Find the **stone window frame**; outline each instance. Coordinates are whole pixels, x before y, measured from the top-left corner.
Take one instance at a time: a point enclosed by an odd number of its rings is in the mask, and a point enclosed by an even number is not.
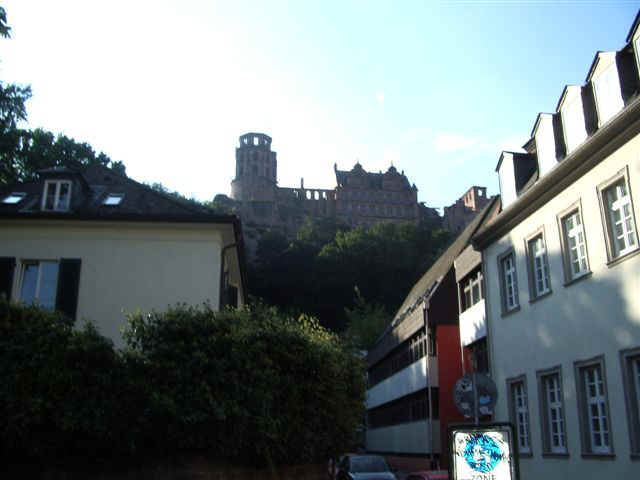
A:
[[[511,246],[497,256],[497,264],[499,276],[499,280],[501,300],[501,315],[504,316],[514,313],[520,310],[519,289],[516,260],[516,255],[514,247]],[[506,271],[505,273],[503,266],[503,261],[507,259],[510,256],[512,256],[514,272],[513,276],[514,280],[514,292],[515,304],[510,309],[507,304],[507,300],[505,278]]]
[[[581,449],[581,456],[585,458],[615,458],[611,417],[610,411],[605,359],[603,354],[594,357],[574,362],[574,375],[576,386],[576,396],[579,425]],[[604,403],[604,408],[607,420],[609,439],[609,448],[607,452],[601,452],[595,451],[591,441],[591,429],[589,416],[589,412],[587,406],[587,394],[584,379],[584,372],[590,367],[599,367],[602,380],[605,400]]]
[[[566,416],[566,405],[561,364],[547,369],[536,370],[536,374],[538,390],[539,410],[540,414],[539,417],[541,430],[542,448],[542,456],[569,457],[568,438]],[[551,433],[549,423],[549,407],[547,395],[545,379],[557,375],[560,394],[560,400],[562,411],[562,415],[564,450],[559,449],[554,451],[551,440]]]
[[[600,183],[596,188],[600,208],[603,231],[608,261],[607,264],[610,268],[620,262],[637,254],[640,252],[640,246],[632,192],[629,176],[628,165],[624,167],[606,180]],[[629,251],[622,254],[615,254],[615,248],[613,244],[612,229],[607,205],[607,201],[605,193],[621,180],[623,180],[627,187],[631,210],[631,218],[633,222],[635,239],[635,247]]]
[[[630,447],[630,455],[632,459],[640,459],[640,346],[626,349],[619,351],[625,401]]]
[[[589,257],[588,239],[586,233],[581,199],[580,198],[556,215],[563,263],[564,286],[567,286],[582,279],[589,277],[592,274]],[[568,242],[568,238],[565,231],[565,220],[572,215],[577,213],[581,222],[583,234],[585,251],[586,270],[574,276],[571,269],[570,252]]]
[[[530,298],[530,303],[538,300],[551,294],[552,293],[550,263],[544,226],[541,226],[525,237],[524,242],[527,264],[528,286]],[[537,240],[537,239],[541,237],[544,248],[544,260],[543,265],[546,270],[546,277],[547,289],[539,293],[537,289],[535,261],[531,247],[531,243]]]
[[[518,451],[521,457],[533,457],[533,450],[531,438],[531,419],[529,405],[529,399],[526,374],[522,374],[518,376],[508,378],[505,380],[507,391],[507,400],[510,420],[514,426],[514,440],[517,445]],[[514,398],[514,389],[517,385],[521,385],[523,389],[525,402],[526,402],[526,411],[524,412],[526,416],[526,434],[528,449],[523,451],[520,442],[520,426],[518,420]]]

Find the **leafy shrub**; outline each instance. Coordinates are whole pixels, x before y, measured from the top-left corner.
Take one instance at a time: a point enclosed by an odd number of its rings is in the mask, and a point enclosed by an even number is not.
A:
[[[131,315],[125,337],[128,346],[120,352],[89,323],[75,330],[71,322],[60,315],[29,306],[13,305],[0,298],[0,454],[5,462],[23,460],[66,466],[99,461],[120,463],[143,455],[157,458],[189,451],[209,452],[210,456],[253,465],[299,464],[321,459],[350,447],[354,434],[363,419],[364,374],[362,360],[309,317],[290,318],[262,305],[251,309],[215,312],[206,305],[200,308],[177,306],[163,313]]]

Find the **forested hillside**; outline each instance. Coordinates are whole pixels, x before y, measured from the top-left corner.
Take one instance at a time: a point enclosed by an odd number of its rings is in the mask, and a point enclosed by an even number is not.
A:
[[[385,323],[390,321],[412,286],[437,258],[450,241],[450,234],[442,230],[432,230],[424,226],[383,223],[374,225],[369,228],[360,227],[352,229],[333,219],[326,218],[307,222],[292,242],[278,232],[266,231],[258,242],[255,261],[250,265],[249,284],[250,293],[280,307],[317,316],[325,327],[339,332],[347,328],[348,319],[356,324],[359,316],[376,317],[385,317]]]

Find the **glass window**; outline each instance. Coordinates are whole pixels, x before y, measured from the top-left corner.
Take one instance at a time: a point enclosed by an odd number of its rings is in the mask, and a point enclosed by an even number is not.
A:
[[[528,241],[529,265],[531,273],[532,289],[533,299],[550,292],[550,287],[549,270],[547,253],[543,235],[540,234]]]
[[[527,394],[524,380],[516,380],[508,381],[508,389],[510,396],[510,407],[512,420],[516,428],[516,436],[520,453],[531,454],[530,440],[530,436],[528,408]]]
[[[556,371],[539,375],[543,441],[544,450],[549,453],[558,453],[562,454],[567,453],[564,408],[564,398],[559,368]]]
[[[584,231],[580,213],[577,209],[562,219],[562,227],[566,251],[565,254],[565,261],[568,267],[569,279],[576,279],[589,271]]]
[[[112,206],[119,205],[123,199],[124,198],[124,194],[108,194],[106,198],[104,199],[103,204],[105,205]]]
[[[623,375],[624,389],[626,398],[627,414],[631,445],[631,452],[634,454],[640,454],[640,347],[621,351],[621,361]]]
[[[611,431],[603,356],[599,358],[583,362],[576,362],[576,380],[577,384],[582,446],[584,453],[599,454],[612,454]]]
[[[500,265],[503,300],[503,309],[507,312],[519,307],[518,292],[517,277],[515,265],[515,257],[514,253],[510,253],[500,259]]]
[[[20,193],[14,192],[9,195],[2,200],[2,203],[9,204],[15,204],[20,202],[26,195],[26,193]]]
[[[57,290],[58,270],[59,266],[57,262],[45,261],[28,261],[23,264],[21,287],[20,288],[20,300],[28,304],[33,303],[37,303],[40,307],[51,310],[55,309],[55,303]]]
[[[606,209],[609,221],[609,229],[610,239],[612,244],[614,257],[623,255],[636,248],[636,235],[634,219],[632,213],[631,202],[626,183],[623,177],[614,184],[606,189],[604,193],[606,204]]]
[[[42,207],[43,210],[50,211],[65,211],[69,210],[71,194],[71,182],[66,180],[62,181],[55,181],[47,180],[45,184]]]

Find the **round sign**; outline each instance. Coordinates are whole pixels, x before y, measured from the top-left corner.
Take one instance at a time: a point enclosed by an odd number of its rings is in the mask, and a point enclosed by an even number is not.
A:
[[[494,409],[497,399],[497,389],[495,384],[491,378],[483,374],[476,373],[474,374],[466,374],[457,381],[454,388],[454,402],[459,411],[467,418],[473,418],[475,415],[475,410],[474,377],[476,386],[478,403],[477,410],[479,417],[493,414]]]

